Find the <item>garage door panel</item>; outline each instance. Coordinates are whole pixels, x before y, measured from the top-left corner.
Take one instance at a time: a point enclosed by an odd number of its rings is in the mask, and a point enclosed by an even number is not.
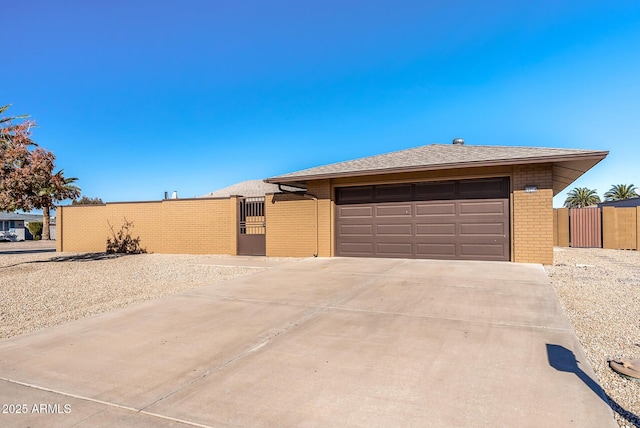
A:
[[[501,244],[460,244],[460,255],[464,257],[470,257],[476,259],[489,259],[493,260],[496,258],[500,258],[504,257],[505,253],[505,245]]]
[[[339,216],[342,218],[352,218],[356,217],[361,218],[372,218],[374,213],[373,207],[369,206],[358,205],[354,206],[339,206]]]
[[[373,237],[373,225],[369,224],[342,224],[339,229],[339,233],[343,236],[362,236]]]
[[[441,200],[456,199],[456,182],[452,181],[447,182],[420,183],[416,184],[416,199],[421,200]]]
[[[420,258],[443,258],[452,259],[456,257],[456,245],[452,243],[420,243],[416,245],[416,255]]]
[[[388,185],[376,186],[375,191],[375,201],[381,202],[396,201],[404,201],[412,199],[412,188],[411,184],[399,184],[397,185]]]
[[[449,202],[447,203],[416,203],[416,216],[456,216],[456,204],[453,202]]]
[[[402,205],[379,205],[375,206],[375,217],[412,217],[413,209],[412,204],[406,204]]]
[[[395,236],[410,237],[413,235],[412,224],[408,224],[378,224],[376,227],[376,236],[386,235]]]
[[[501,199],[508,198],[509,192],[509,181],[505,178],[496,178],[494,179],[464,180],[459,182],[459,187],[457,195],[458,199]]]
[[[374,191],[374,186],[361,186],[357,187],[342,188],[339,195],[338,202],[346,204],[352,203],[367,202],[373,199]]]
[[[399,257],[412,258],[412,243],[378,243],[376,246],[376,255],[379,257]]]
[[[480,199],[476,197],[469,199],[452,198],[466,192],[474,192],[475,196],[482,195],[496,195],[508,188],[508,179],[500,178],[491,182],[484,180],[487,187],[483,190],[483,179],[473,183],[453,182],[423,183],[401,186],[373,186],[373,195],[381,199],[336,206],[336,251],[339,256],[391,257],[484,260],[510,260],[509,198]],[[409,188],[413,189],[413,200],[418,195],[429,193],[431,200],[392,201],[395,191],[407,198]],[[355,197],[358,192],[352,192],[351,197]]]
[[[339,255],[344,256],[355,256],[370,257],[374,254],[373,249],[373,243],[369,242],[363,243],[349,242],[351,243],[344,243],[340,244],[340,248]]]
[[[471,201],[459,202],[459,215],[505,215],[508,208],[505,202],[497,200],[499,201]]]
[[[456,235],[456,223],[427,224],[421,223],[416,225],[416,236],[443,236],[452,237]]]
[[[479,235],[484,236],[493,236],[502,238],[506,235],[505,224],[503,223],[490,222],[486,223],[466,223],[460,224],[460,236],[475,236]]]

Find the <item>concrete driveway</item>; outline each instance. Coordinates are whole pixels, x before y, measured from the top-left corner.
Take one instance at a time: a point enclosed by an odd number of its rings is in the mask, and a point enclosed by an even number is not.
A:
[[[612,413],[542,267],[514,263],[334,258],[281,262],[265,271],[0,342],[0,426],[41,427],[287,426],[554,427],[615,427]]]

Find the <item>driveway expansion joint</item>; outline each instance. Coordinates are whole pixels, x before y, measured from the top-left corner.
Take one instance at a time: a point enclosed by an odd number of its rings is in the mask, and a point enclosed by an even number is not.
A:
[[[135,413],[180,423],[200,428],[216,428],[209,425],[205,425],[181,419],[146,411],[143,409],[138,409],[131,407],[105,401],[70,393],[40,386],[34,384],[22,382],[0,376],[0,381],[4,381],[10,383],[47,392],[85,401]],[[94,416],[92,415],[77,423],[81,423]]]

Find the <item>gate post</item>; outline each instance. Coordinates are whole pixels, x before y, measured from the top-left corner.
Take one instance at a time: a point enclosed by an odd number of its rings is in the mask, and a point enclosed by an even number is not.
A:
[[[561,247],[569,247],[569,208],[560,208],[555,210],[555,214],[554,218],[555,222],[555,227],[554,234],[556,239],[554,245]]]

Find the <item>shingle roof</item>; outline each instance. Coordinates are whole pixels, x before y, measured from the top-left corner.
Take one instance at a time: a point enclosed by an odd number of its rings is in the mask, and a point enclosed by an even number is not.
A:
[[[265,182],[276,183],[303,184],[308,180],[420,171],[492,166],[540,163],[553,163],[553,188],[554,194],[558,193],[607,156],[608,151],[512,146],[481,146],[454,144],[432,144],[388,153],[306,169],[266,179]]]
[[[32,214],[26,214],[6,212],[0,212],[0,220],[22,220],[27,222],[38,221],[42,221],[42,215]]]
[[[551,159],[563,157],[577,157],[600,155],[606,156],[607,152],[586,150],[528,147],[502,146],[480,146],[448,144],[433,144],[409,149],[311,168],[282,175],[267,179],[268,182],[278,182],[282,179],[297,178],[295,179],[318,178],[322,176],[347,176],[373,172],[380,173],[395,172],[396,170],[441,169],[448,167],[464,167],[506,164],[531,163],[536,161],[547,162]]]
[[[210,197],[228,197],[234,195],[248,197],[256,197],[263,196],[268,193],[279,193],[279,189],[277,184],[273,184],[267,183],[262,180],[247,180],[209,193],[201,196],[201,198]],[[287,185],[287,189],[293,191],[300,189],[292,188]]]

